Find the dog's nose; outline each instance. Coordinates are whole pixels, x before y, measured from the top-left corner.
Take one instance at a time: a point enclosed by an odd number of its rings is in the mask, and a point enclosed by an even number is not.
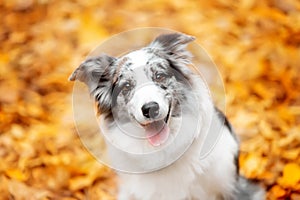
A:
[[[143,114],[146,118],[154,118],[158,116],[159,112],[159,104],[155,102],[151,102],[144,104],[141,109]]]

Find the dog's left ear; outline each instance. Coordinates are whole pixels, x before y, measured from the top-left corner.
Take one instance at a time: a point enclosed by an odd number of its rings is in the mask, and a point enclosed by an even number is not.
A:
[[[173,34],[164,34],[157,37],[149,46],[155,50],[156,49],[162,51],[169,57],[178,60],[185,62],[189,61],[190,56],[189,52],[186,49],[187,44],[195,40],[195,37],[183,34],[175,33],[171,33]]]

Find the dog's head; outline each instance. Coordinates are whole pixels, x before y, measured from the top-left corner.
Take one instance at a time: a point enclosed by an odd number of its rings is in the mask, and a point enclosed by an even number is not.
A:
[[[119,58],[115,58],[107,55],[103,55],[88,59],[81,64],[71,75],[70,80],[78,80],[84,82],[89,88],[89,90],[98,105],[98,110],[101,115],[105,115],[108,120],[117,118],[125,123],[135,123],[142,127],[149,142],[154,146],[162,144],[168,138],[169,130],[168,124],[170,119],[181,114],[181,109],[180,105],[185,101],[187,91],[191,83],[189,79],[191,73],[186,66],[189,62],[190,55],[185,48],[188,43],[194,40],[194,37],[177,33],[161,35],[156,38],[151,44],[144,48],[129,53]]]

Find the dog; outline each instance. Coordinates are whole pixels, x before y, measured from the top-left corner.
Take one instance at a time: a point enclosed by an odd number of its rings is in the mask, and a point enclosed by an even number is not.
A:
[[[191,62],[191,54],[185,47],[196,38],[180,33],[160,34],[146,47],[132,51],[117,58],[103,54],[86,60],[73,72],[69,79],[72,81],[79,80],[87,85],[91,95],[95,100],[102,132],[105,136],[109,151],[112,162],[120,165],[127,170],[118,170],[119,184],[118,200],[181,200],[185,199],[202,200],[259,200],[264,199],[264,190],[253,182],[240,176],[238,160],[239,152],[239,144],[236,136],[230,124],[222,112],[213,105],[209,92],[204,82],[189,66]],[[212,145],[206,145],[206,138],[211,135],[219,135]],[[209,153],[204,157],[200,158],[201,151],[205,148]],[[110,146],[126,150],[126,153],[121,153]],[[130,169],[136,170],[140,173],[127,173]]]

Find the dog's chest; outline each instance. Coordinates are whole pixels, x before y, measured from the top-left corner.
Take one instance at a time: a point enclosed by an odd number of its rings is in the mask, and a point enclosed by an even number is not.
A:
[[[159,171],[147,174],[134,175],[132,174],[120,174],[119,195],[119,200],[151,200],[155,199],[170,200],[219,200],[220,195],[228,196],[233,192],[236,179],[236,167],[233,161],[235,155],[232,153],[237,151],[237,145],[234,140],[234,139],[223,134],[214,149],[210,154],[210,155],[200,160],[194,150],[197,149],[197,144],[187,151],[186,154],[170,166]]]
[[[213,200],[217,199],[218,191],[214,191],[218,184],[217,180],[213,180],[215,176],[213,171],[203,173],[202,168],[199,162],[190,160],[186,158],[181,158],[183,159],[177,162],[170,167],[154,173],[139,175],[128,175],[120,174],[120,183],[119,200],[151,200],[155,199],[174,200],[184,200],[193,199],[195,200],[199,198]]]

